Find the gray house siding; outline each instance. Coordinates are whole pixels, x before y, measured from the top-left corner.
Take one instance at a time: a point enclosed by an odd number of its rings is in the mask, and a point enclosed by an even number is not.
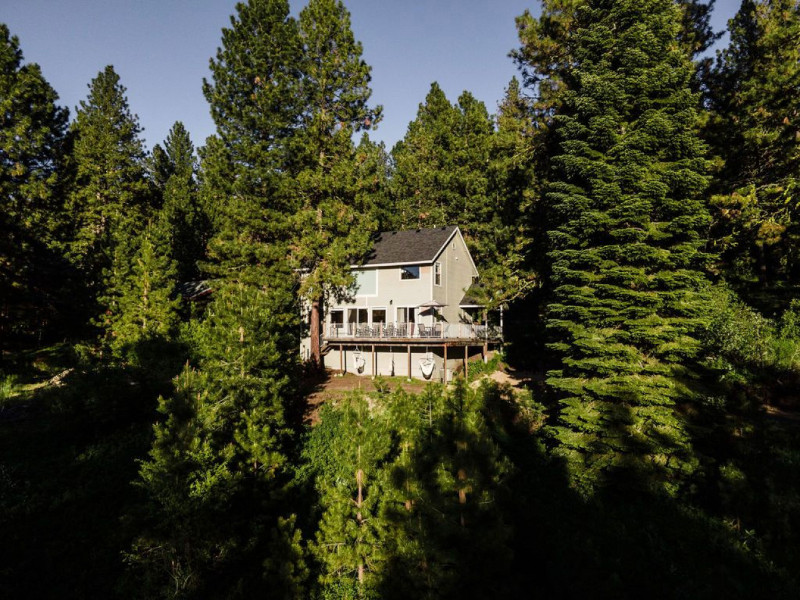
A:
[[[413,345],[391,347],[386,344],[367,343],[362,346],[347,342],[347,336],[356,337],[359,324],[371,327],[381,324],[403,327],[405,337],[419,336],[419,324],[431,327],[439,323],[439,330],[458,338],[459,324],[470,323],[471,319],[458,305],[478,274],[460,231],[456,226],[442,229],[382,233],[376,244],[376,249],[363,265],[353,265],[355,271],[366,274],[359,277],[365,284],[350,298],[338,301],[331,298],[326,306],[322,329],[324,345],[326,338],[333,338],[332,347],[325,358],[326,367],[367,375],[409,375],[408,360],[411,354],[412,376],[423,378],[418,362],[427,357],[433,359],[436,365],[431,380],[442,380],[446,369],[452,371],[464,361],[464,346],[450,349],[446,366],[444,362],[444,341],[415,339]],[[401,275],[406,267],[418,268],[419,278],[405,280]],[[308,359],[310,352],[310,338],[305,338],[301,344],[301,356]],[[443,305],[435,311],[419,307],[432,301]],[[357,369],[356,358],[359,354],[366,359],[362,369]],[[437,268],[440,275],[438,285],[436,279]]]

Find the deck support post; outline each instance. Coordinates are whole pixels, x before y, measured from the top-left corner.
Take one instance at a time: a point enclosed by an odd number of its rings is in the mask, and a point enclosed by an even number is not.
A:
[[[447,385],[447,350],[448,346],[445,342],[444,347],[444,354],[443,375],[443,383]]]
[[[408,378],[411,379],[412,377],[411,356],[411,345],[407,345],[408,359],[408,363],[407,361],[408,367]]]
[[[345,372],[345,366],[343,360],[343,345],[339,343],[339,350],[340,366],[340,370],[343,375]]]
[[[468,377],[468,350],[469,346],[465,344],[464,349],[464,373],[465,381]]]
[[[371,354],[372,362],[371,366],[372,374],[373,377],[377,375],[376,371],[377,369],[376,357],[375,352],[375,345],[371,345]]]

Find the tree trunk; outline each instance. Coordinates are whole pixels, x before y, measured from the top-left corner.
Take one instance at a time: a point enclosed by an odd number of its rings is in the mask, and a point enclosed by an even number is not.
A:
[[[357,491],[357,498],[356,503],[357,511],[356,520],[359,527],[363,525],[363,516],[361,510],[363,502],[363,470],[359,469],[356,471]],[[358,581],[360,585],[363,585],[365,576],[365,569],[363,561],[359,561],[357,570],[358,574]],[[359,458],[360,456],[360,446],[359,448]]]
[[[322,315],[322,304],[321,300],[316,299],[311,302],[310,331],[311,344],[310,348],[311,354],[311,360],[315,368],[323,368],[321,351],[320,336],[320,330]]]

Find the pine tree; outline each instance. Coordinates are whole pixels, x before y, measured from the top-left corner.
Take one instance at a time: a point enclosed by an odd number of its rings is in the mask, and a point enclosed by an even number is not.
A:
[[[384,493],[384,467],[391,448],[391,439],[386,416],[380,407],[370,408],[370,403],[363,395],[346,398],[333,409],[324,410],[321,415],[322,423],[315,428],[306,450],[307,458],[312,468],[319,469],[315,481],[323,510],[313,550],[323,569],[319,579],[324,587],[354,590],[353,598],[373,597],[375,582],[380,580],[388,543],[385,521],[380,514]]]
[[[463,92],[455,105],[450,103],[438,84],[434,83],[402,141],[392,151],[395,164],[391,186],[394,199],[394,228],[406,228],[459,225],[478,268],[485,277],[483,302],[492,307],[525,295],[533,287],[534,277],[527,258],[531,235],[526,226],[531,208],[532,170],[524,167],[532,157],[525,135],[532,115],[525,113],[518,86],[511,92],[516,94],[500,111],[501,130],[497,132],[484,104],[467,91]]]
[[[507,544],[509,532],[496,499],[509,466],[490,437],[483,415],[482,392],[468,389],[465,380],[459,379],[451,393],[432,386],[415,398],[397,395],[391,399],[390,410],[391,420],[397,431],[398,449],[391,467],[383,517],[390,522],[387,553],[392,557],[391,569],[385,576],[381,593],[383,598],[447,598],[505,596],[510,555]]]
[[[356,205],[368,208],[373,220],[377,222],[379,231],[388,231],[394,226],[394,208],[391,202],[389,184],[392,173],[389,154],[386,149],[384,142],[376,143],[370,140],[369,134],[365,132],[362,136],[356,150]]]
[[[524,85],[534,90],[536,97],[535,107],[540,126],[546,124],[559,106],[561,93],[571,86],[571,70],[576,64],[574,31],[580,24],[580,11],[588,5],[588,0],[543,0],[540,15],[536,17],[526,10],[516,21],[521,47],[512,51],[511,55],[522,72]],[[708,68],[708,59],[704,54],[722,34],[714,32],[710,24],[710,18],[716,0],[676,0],[679,16],[680,27],[677,38],[685,50],[697,63],[693,86],[696,92],[702,85]]]
[[[168,223],[161,221],[155,224],[148,224],[136,242],[138,247],[133,256],[133,261],[129,268],[119,274],[119,279],[111,280],[106,304],[109,308],[107,337],[110,347],[117,358],[152,370],[162,366],[168,357],[169,343],[175,339],[177,324],[177,313],[179,301],[175,296],[176,276],[176,266],[170,255]]]
[[[38,64],[23,64],[23,58],[18,39],[10,34],[8,27],[0,23],[0,231],[0,299],[0,344],[4,343],[15,333],[29,336],[45,321],[53,318],[62,262],[58,248],[64,217],[59,191],[62,179],[60,172],[68,111],[57,106],[58,95],[44,79]]]
[[[151,501],[147,527],[133,547],[129,560],[140,566],[153,587],[146,593],[166,596],[178,584],[197,597],[268,594],[287,599],[302,596],[306,570],[291,508],[291,465],[288,458],[294,440],[287,410],[296,394],[297,316],[299,310],[290,290],[278,284],[261,288],[224,282],[214,290],[214,298],[193,336],[198,371],[188,367],[178,379],[173,396],[160,402],[167,421],[156,427],[156,436],[149,460],[141,469],[142,483]]]
[[[668,0],[649,1],[629,0],[612,3],[589,1],[577,13],[569,44],[576,63],[565,71],[571,83],[561,96],[554,118],[559,153],[551,159],[556,171],[547,187],[546,201],[555,219],[550,234],[553,294],[547,317],[552,349],[560,364],[548,377],[549,387],[561,397],[558,423],[551,428],[559,454],[565,458],[578,487],[587,491],[618,476],[633,478],[635,485],[674,492],[696,463],[678,407],[692,398],[687,370],[699,347],[698,332],[704,321],[705,256],[701,250],[708,217],[700,198],[706,184],[704,148],[697,136],[697,97],[690,91],[694,69],[686,49],[675,42],[680,31],[678,7]]]
[[[131,241],[137,234],[141,225],[150,215],[150,190],[145,175],[145,151],[139,135],[141,131],[137,117],[130,112],[124,88],[112,66],[107,66],[89,85],[89,97],[81,102],[70,131],[74,139],[71,158],[72,180],[68,205],[74,223],[67,244],[68,256],[83,274],[91,304],[102,295],[110,277],[116,277],[113,273],[127,268],[135,245]],[[109,307],[102,307],[102,313]]]
[[[709,80],[712,117],[708,130],[710,140],[722,163],[714,185],[716,193],[712,200],[715,210],[714,237],[722,253],[723,265],[729,278],[740,284],[758,279],[760,294],[765,285],[800,284],[800,255],[797,250],[800,231],[800,128],[798,121],[800,113],[796,91],[800,82],[800,7],[793,1],[765,1],[745,0],[730,23],[730,45],[719,56]]]
[[[196,169],[193,146],[189,134],[181,122],[176,122],[171,129],[164,144],[164,148],[158,145],[154,146],[151,164],[151,175],[162,194],[161,218],[167,220],[170,237],[170,253],[176,262],[177,271],[176,276],[178,281],[189,281],[197,279],[199,275],[198,262],[204,258],[207,239],[210,233],[210,225],[206,214],[201,205],[195,173]]]
[[[491,263],[496,250],[495,241],[503,227],[501,216],[504,206],[495,203],[499,198],[493,197],[489,172],[494,126],[484,103],[477,100],[469,91],[463,91],[456,104],[457,114],[454,155],[456,170],[454,174],[455,191],[459,201],[447,207],[448,224],[459,223],[476,262],[480,265]]]
[[[451,181],[455,168],[455,132],[457,128],[458,112],[449,101],[437,82],[433,82],[425,100],[420,104],[415,120],[410,123],[405,137],[391,150],[395,166],[392,181],[392,192],[394,196],[396,220],[393,229],[407,229],[450,225],[450,206],[457,205],[459,201],[455,187]]]
[[[231,28],[223,30],[222,46],[211,63],[212,81],[204,81],[204,92],[217,127],[217,134],[209,138],[201,154],[201,193],[215,233],[209,243],[207,269],[214,275],[259,285],[273,265],[285,263],[291,231],[288,217],[293,211],[290,197],[284,192],[290,178],[287,169],[288,141],[299,125],[301,100],[301,45],[296,21],[290,15],[286,0],[252,0],[237,6],[237,15],[231,19]]]
[[[187,393],[177,389],[175,399],[191,398],[188,410],[157,438],[149,466],[142,472],[146,488],[154,501],[150,516],[154,525],[133,554],[152,575],[156,566],[146,560],[148,553],[165,554],[172,564],[192,565],[194,594],[200,597],[272,595],[285,598],[301,597],[305,570],[293,514],[297,509],[289,493],[292,466],[288,458],[296,442],[294,405],[297,399],[300,306],[295,296],[296,277],[287,262],[290,235],[291,198],[286,192],[291,176],[286,167],[291,136],[300,122],[300,43],[296,21],[290,17],[288,3],[280,0],[253,0],[239,4],[211,66],[212,80],[203,85],[218,132],[209,138],[201,154],[201,195],[214,229],[204,267],[212,277],[213,299],[200,323],[190,330],[198,374]],[[185,503],[187,515],[176,514],[162,498],[166,493]],[[174,430],[191,430],[191,439],[175,436]],[[174,524],[180,517],[196,527],[186,529]],[[186,453],[188,463],[174,462],[169,457]],[[165,590],[169,580],[157,575],[158,586]]]
[[[290,192],[296,203],[291,220],[293,232],[289,257],[293,267],[304,273],[298,293],[310,303],[311,360],[314,364],[321,365],[320,328],[325,297],[354,283],[349,267],[367,254],[377,224],[371,216],[370,203],[357,204],[366,199],[358,191],[358,163],[352,135],[376,125],[380,121],[382,108],[369,107],[371,69],[362,59],[362,44],[355,39],[350,26],[350,15],[340,0],[311,0],[299,15],[300,35],[303,46],[303,102],[302,125],[293,139],[294,160],[290,162],[296,186]]]
[[[519,82],[515,77],[510,82],[496,116],[497,129],[491,140],[490,181],[489,186],[494,215],[492,221],[493,235],[485,228],[482,237],[486,256],[481,273],[484,290],[492,290],[492,296],[484,299],[487,305],[495,306],[527,296],[536,286],[539,276],[545,269],[542,263],[545,234],[537,200],[541,194],[541,182],[535,173],[538,159],[534,143],[533,111],[530,100],[523,95]]]

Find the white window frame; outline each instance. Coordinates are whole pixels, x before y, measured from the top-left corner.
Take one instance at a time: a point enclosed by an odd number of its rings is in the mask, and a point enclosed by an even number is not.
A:
[[[396,321],[394,322],[398,324],[403,323],[407,323],[411,322],[416,323],[419,316],[418,311],[418,307],[411,305],[406,306],[397,306],[395,314]],[[401,320],[399,316],[399,310],[406,310],[406,320]],[[414,316],[414,321],[409,321],[408,319],[409,311],[411,311]]]
[[[399,272],[399,281],[418,281],[422,279],[422,272],[421,265],[405,265],[400,267]],[[405,269],[410,268],[416,267],[418,273],[416,278],[403,278],[403,273]]]
[[[369,307],[369,320],[371,325],[374,325],[375,323],[373,319],[373,315],[374,311],[379,310],[383,310],[385,319],[384,320],[384,325],[389,322],[389,310],[384,306],[375,306],[373,307]]]
[[[441,287],[442,283],[442,275],[441,262],[435,262],[433,269],[433,277],[434,285]],[[436,282],[438,278],[438,283]]]
[[[369,294],[359,293],[362,291],[360,289],[356,292],[355,297],[360,298],[373,298],[379,296],[379,274],[377,269],[358,269],[357,272],[365,273],[369,271],[374,273],[375,279],[375,294]]]

